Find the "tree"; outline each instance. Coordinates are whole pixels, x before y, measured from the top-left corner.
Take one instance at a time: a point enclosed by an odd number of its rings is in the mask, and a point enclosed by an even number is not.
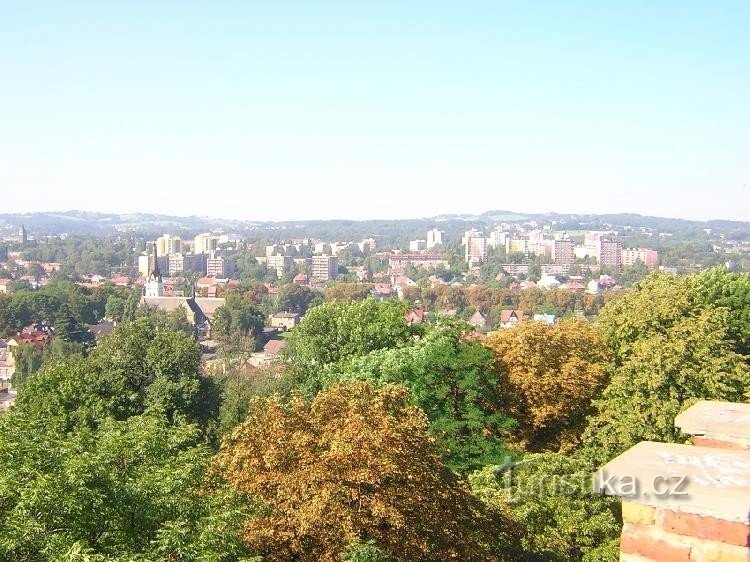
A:
[[[685,440],[674,428],[674,416],[699,399],[745,401],[750,395],[750,367],[741,352],[747,344],[744,336],[750,327],[747,322],[748,283],[735,274],[718,270],[690,276],[676,277],[655,273],[637,284],[623,298],[607,303],[600,313],[600,327],[614,354],[610,367],[611,381],[600,400],[584,437],[586,454],[598,462],[603,463],[644,439],[672,442]]]
[[[29,379],[29,378],[41,368],[44,360],[44,352],[43,348],[30,344],[21,344],[13,348],[12,352],[15,364],[15,368],[11,382],[14,387],[22,387]]]
[[[627,355],[613,371],[612,380],[597,403],[597,413],[592,418],[584,436],[587,454],[599,463],[604,463],[643,440],[670,442],[681,442],[686,439],[674,428],[674,417],[699,399],[745,402],[750,394],[750,369],[742,356],[732,351],[728,336],[728,311],[719,309],[705,311],[697,317],[688,317],[674,323],[666,333],[654,335],[634,342],[628,349]]]
[[[399,348],[376,350],[345,365],[329,369],[324,376],[326,384],[340,380],[364,380],[376,385],[400,383],[408,387],[413,403],[425,412],[430,422],[429,431],[436,439],[449,467],[460,472],[477,469],[484,465],[502,462],[509,454],[503,439],[504,435],[513,424],[500,407],[496,380],[492,368],[493,354],[480,343],[462,340],[463,325],[443,323],[409,345]]]
[[[278,312],[281,311],[295,312],[304,315],[308,309],[322,303],[324,299],[320,293],[312,290],[308,287],[305,287],[292,283],[281,286],[278,292],[274,309]]]
[[[505,513],[524,529],[522,541],[523,556],[518,559],[562,562],[597,562],[617,559],[619,554],[618,544],[621,527],[619,500],[595,494],[591,485],[591,477],[594,467],[582,460],[558,453],[527,454],[521,461],[497,466],[488,466],[470,476],[472,491],[491,508]]]
[[[351,302],[364,300],[370,296],[372,291],[372,285],[359,283],[337,283],[334,285],[325,289],[325,296],[327,301],[336,301]]]
[[[147,410],[160,412],[171,419],[176,418],[205,422],[200,413],[204,411],[203,404],[208,398],[201,393],[204,389],[199,380],[200,351],[194,340],[188,335],[155,328],[146,317],[135,321],[118,326],[113,333],[106,337],[84,358],[74,358],[53,363],[30,378],[17,399],[17,404],[37,416],[53,416],[66,420],[70,427],[80,424],[95,426],[99,420],[108,417],[120,420],[143,413]]]
[[[285,403],[278,396],[255,399],[248,419],[226,438],[215,461],[215,470],[235,488],[259,500],[259,515],[245,522],[244,537],[249,546],[271,560],[337,560],[348,545],[371,540],[393,559],[423,560],[496,560],[502,547],[512,551],[511,543],[492,549],[487,541],[508,532],[497,515],[482,509],[452,472],[443,467],[438,453],[426,433],[426,416],[411,404],[404,386],[387,385],[377,390],[362,381],[338,384],[318,394],[310,404],[298,396]]]
[[[535,322],[524,322],[510,330],[501,330],[487,339],[486,344],[495,354],[495,368],[502,407],[519,422],[518,430],[514,435],[514,440],[527,449],[535,451],[568,449],[575,445],[585,426],[586,418],[593,410],[592,400],[599,394],[607,381],[605,367],[609,354],[601,337],[585,320],[575,319],[562,321],[552,326]]]
[[[229,345],[233,344],[236,347],[244,347],[252,350],[262,333],[264,322],[263,316],[251,302],[243,299],[234,292],[226,296],[225,304],[216,311],[213,324],[213,332],[218,339]]]
[[[136,416],[122,421],[104,420],[95,431],[80,426],[70,432],[53,418],[41,419],[26,413],[22,408],[0,417],[0,491],[4,506],[0,513],[0,558],[7,560],[39,560],[62,559],[66,553],[86,554],[93,560],[199,560],[236,560],[249,552],[240,539],[241,521],[250,514],[247,501],[241,502],[235,493],[218,488],[211,494],[201,493],[206,484],[203,476],[211,457],[211,449],[199,443],[200,430],[194,425],[171,425],[163,417],[151,415]]]
[[[376,302],[373,298],[358,302],[350,303],[336,302],[326,303],[311,309],[300,324],[289,335],[284,353],[290,364],[290,372],[298,388],[311,395],[321,388],[320,374],[322,367],[364,355],[376,349],[396,347],[404,344],[418,327],[408,327],[404,318],[406,310],[405,304],[395,301]]]

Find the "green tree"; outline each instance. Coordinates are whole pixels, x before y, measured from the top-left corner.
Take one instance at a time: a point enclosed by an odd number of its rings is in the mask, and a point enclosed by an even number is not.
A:
[[[617,560],[619,555],[619,538],[621,525],[619,500],[595,494],[591,485],[593,466],[579,459],[557,453],[527,454],[521,461],[497,466],[488,466],[470,476],[472,492],[489,507],[504,513],[524,530],[522,541],[523,554],[518,560],[562,562],[597,562]]]
[[[240,540],[241,521],[249,515],[247,502],[238,502],[235,495],[218,489],[212,494],[201,493],[206,484],[203,477],[211,456],[210,448],[200,443],[200,431],[193,425],[171,425],[163,417],[151,415],[136,416],[122,421],[104,420],[96,430],[79,427],[70,432],[53,418],[40,418],[28,415],[22,408],[0,418],[0,491],[4,506],[0,513],[0,558],[7,560],[58,560],[65,553],[85,554],[93,559],[122,560],[199,560],[236,560],[249,553]]]
[[[409,388],[412,401],[426,413],[430,422],[430,433],[435,436],[448,464],[452,469],[463,472],[489,464],[502,462],[509,454],[502,437],[513,424],[502,410],[495,376],[493,372],[493,354],[480,343],[462,340],[463,327],[459,325],[441,324],[407,346],[398,348],[375,350],[365,356],[353,359],[351,363],[329,369],[324,376],[327,383],[338,380],[360,379],[378,385],[394,383],[403,384]]]
[[[406,309],[404,304],[396,301],[376,302],[373,298],[364,301],[351,303],[337,302],[326,303],[311,309],[300,324],[290,333],[284,353],[290,364],[290,372],[299,388],[311,395],[321,389],[320,375],[322,367],[369,353],[374,350],[395,347],[406,344],[411,334],[419,328],[407,326],[404,316]]]

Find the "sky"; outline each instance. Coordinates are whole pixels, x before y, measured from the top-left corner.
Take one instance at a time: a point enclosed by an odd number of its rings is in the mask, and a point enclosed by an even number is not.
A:
[[[58,211],[149,212],[259,220],[406,218],[502,209],[526,212],[602,213],[625,212],[697,219],[750,219],[750,1],[582,1],[452,2],[253,1],[173,2],[13,2],[0,0],[0,212]]]

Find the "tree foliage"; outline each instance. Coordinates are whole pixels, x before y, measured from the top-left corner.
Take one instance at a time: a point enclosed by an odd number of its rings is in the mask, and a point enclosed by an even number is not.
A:
[[[502,407],[519,422],[518,429],[514,434],[514,440],[525,448],[535,451],[569,449],[576,444],[578,437],[585,427],[586,418],[592,411],[592,401],[601,391],[606,383],[605,365],[609,356],[603,340],[589,324],[582,320],[564,320],[552,326],[536,322],[524,322],[512,329],[500,330],[486,340],[486,344],[495,354],[495,368]]]
[[[642,440],[679,442],[685,439],[674,428],[674,418],[681,411],[699,399],[746,401],[750,395],[750,368],[745,357],[738,353],[746,343],[742,336],[749,327],[745,324],[747,285],[734,275],[720,272],[709,272],[680,278],[656,274],[641,282],[623,298],[607,305],[601,312],[601,327],[614,352],[611,382],[597,403],[597,413],[592,418],[585,435],[587,454],[599,462],[605,462]]]
[[[377,389],[363,382],[340,383],[318,394],[310,404],[299,396],[285,403],[278,396],[255,400],[248,418],[223,443],[214,468],[232,485],[258,499],[260,515],[245,522],[244,535],[247,542],[270,560],[337,560],[348,545],[370,540],[396,560],[491,560],[499,558],[488,541],[507,531],[497,517],[482,510],[453,473],[443,467],[439,454],[426,433],[427,419],[420,410],[410,405],[406,388],[390,384]]]
[[[378,302],[373,299],[351,303],[329,302],[311,309],[300,324],[291,332],[283,353],[288,360],[291,373],[300,389],[309,394],[313,394],[321,389],[320,373],[324,366],[346,361],[378,349],[391,348],[403,345],[417,328],[407,326],[404,316],[406,309],[405,304],[395,301]]]
[[[621,526],[619,500],[595,494],[591,484],[591,475],[594,467],[584,461],[558,453],[527,454],[520,462],[487,467],[473,474],[470,479],[473,492],[490,507],[504,512],[518,525],[524,529],[521,560],[561,562],[598,562],[617,559],[619,554],[618,542]]]
[[[412,401],[426,413],[430,422],[429,430],[445,454],[448,465],[455,470],[463,472],[502,461],[508,454],[503,438],[512,423],[500,406],[498,386],[492,368],[493,354],[478,342],[462,340],[463,325],[441,324],[403,347],[388,349],[376,350],[345,365],[328,370],[324,376],[327,384],[333,381],[349,379],[364,380],[376,385],[391,384],[403,384],[409,388]]]

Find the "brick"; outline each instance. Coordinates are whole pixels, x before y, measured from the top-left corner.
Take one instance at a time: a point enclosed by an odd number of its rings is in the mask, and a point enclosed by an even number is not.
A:
[[[625,522],[621,538],[621,552],[625,554],[635,554],[662,562],[690,562],[690,556],[691,546],[679,540],[679,537],[672,536],[655,527],[645,527]]]
[[[717,541],[723,543],[741,546],[750,546],[750,526],[746,522],[730,521],[687,513],[665,510],[663,514],[662,526],[666,531],[686,536]]]
[[[647,558],[639,555],[631,554],[627,554],[621,553],[619,558],[619,562],[659,562],[651,558]]]
[[[750,549],[746,547],[725,544],[712,541],[699,541],[694,543],[691,552],[691,560],[698,562],[746,562],[750,561]]]
[[[697,446],[735,450],[748,450],[748,445],[744,442],[737,442],[726,439],[722,439],[707,437],[693,436],[692,441],[693,445]]]
[[[629,501],[622,501],[622,514],[623,522],[633,523],[640,525],[653,525],[655,522],[656,512],[656,508],[649,506]]]
[[[658,562],[653,559],[634,554],[627,554],[621,553],[619,558],[619,562]]]

